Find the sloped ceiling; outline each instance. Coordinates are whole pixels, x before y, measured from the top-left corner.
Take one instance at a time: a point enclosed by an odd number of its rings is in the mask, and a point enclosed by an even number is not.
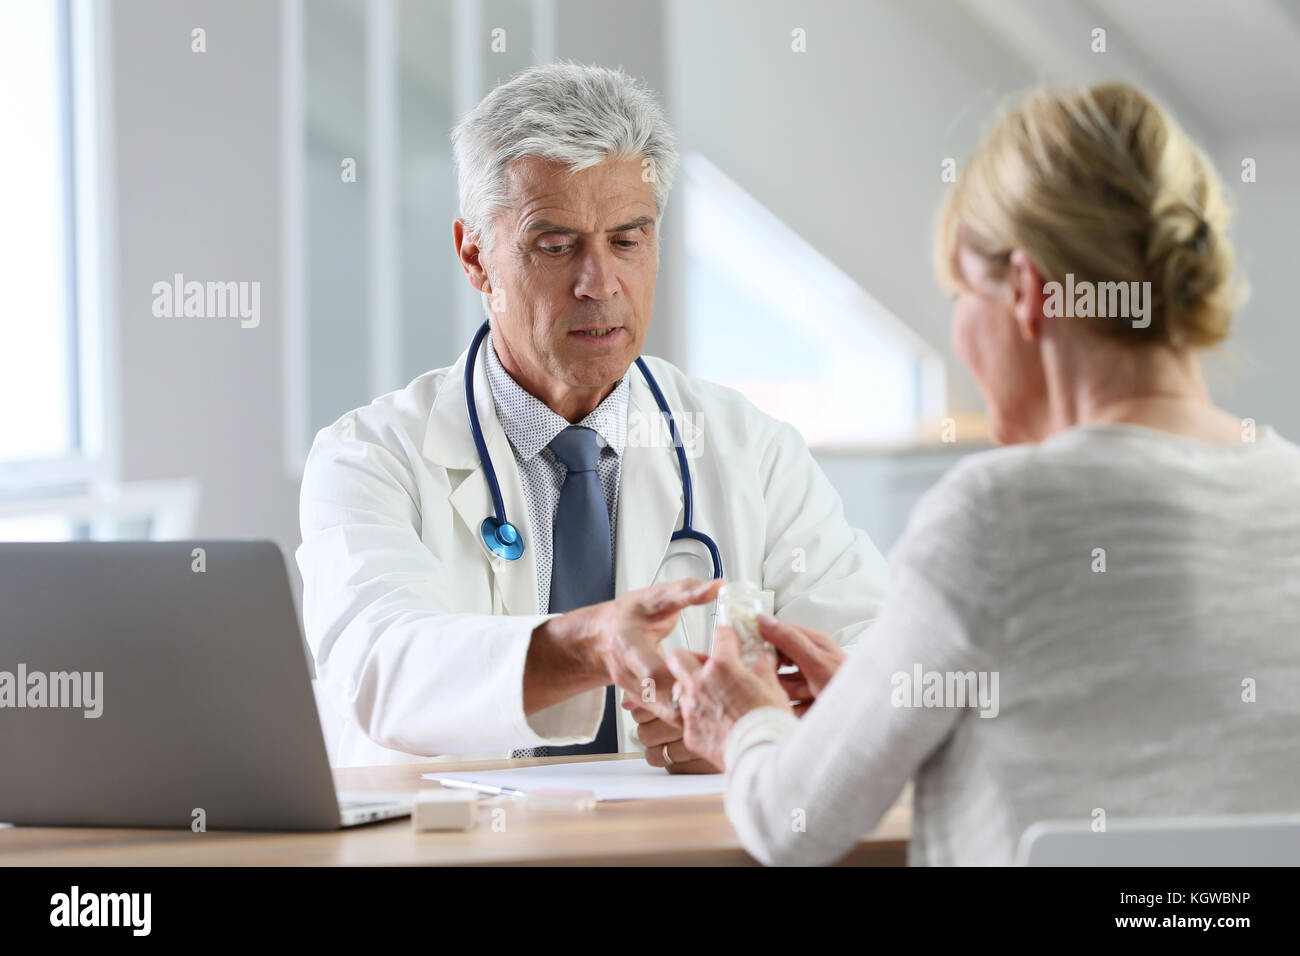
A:
[[[968,13],[992,31],[1003,45],[1048,82],[1091,82],[1123,77],[1155,92],[1197,136],[1221,142],[1250,138],[1300,135],[1300,0],[987,0],[960,0]],[[1098,56],[1089,49],[1090,32],[1098,26],[1107,29],[1107,53]]]

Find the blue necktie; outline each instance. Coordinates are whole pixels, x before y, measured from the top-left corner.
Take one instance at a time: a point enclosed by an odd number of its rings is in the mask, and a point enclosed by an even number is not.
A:
[[[596,469],[601,447],[596,432],[587,427],[569,426],[548,445],[567,470],[555,516],[549,606],[549,613],[561,613],[612,599],[614,594],[612,544],[608,507],[603,487]],[[614,753],[618,752],[614,690],[613,686],[606,686],[603,716],[596,738],[587,744],[530,748],[528,753],[517,751],[514,755],[541,756]]]

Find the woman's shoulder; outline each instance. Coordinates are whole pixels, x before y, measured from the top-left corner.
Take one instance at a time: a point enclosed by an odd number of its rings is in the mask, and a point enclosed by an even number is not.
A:
[[[913,524],[929,523],[946,525],[953,530],[966,529],[970,534],[989,535],[1015,521],[1022,522],[1039,506],[1059,512],[1064,498],[1081,505],[1080,497],[1089,486],[1104,487],[1110,479],[1096,472],[1116,468],[1117,458],[1103,449],[1084,446],[1074,442],[1059,442],[1055,438],[1039,443],[1022,443],[973,452],[958,459],[918,501],[913,517]]]
[[[1035,469],[1041,456],[1039,445],[1017,444],[972,452],[959,458],[930,489],[922,500],[934,505],[946,502],[950,505],[973,506],[984,508],[998,507],[1007,486],[1019,484],[1020,476]]]
[[[997,550],[997,541],[1004,533],[1020,481],[1017,476],[1026,468],[1025,460],[1033,451],[1020,446],[1006,446],[967,454],[953,463],[917,501],[909,516],[906,529],[898,544],[899,549],[910,552],[965,554],[971,551]]]
[[[982,523],[1004,521],[1012,511],[1018,520],[1032,522],[1035,511],[1050,512],[1053,522],[1074,510],[1090,511],[1112,500],[1129,503],[1151,497],[1166,498],[1180,489],[1192,494],[1199,489],[1218,494],[1227,486],[1300,485],[1300,448],[1267,425],[1245,434],[1241,443],[1215,443],[1195,440],[1141,426],[1074,426],[1041,442],[1012,445],[972,453],[958,460],[922,499],[927,508],[940,512],[961,509],[977,512]]]

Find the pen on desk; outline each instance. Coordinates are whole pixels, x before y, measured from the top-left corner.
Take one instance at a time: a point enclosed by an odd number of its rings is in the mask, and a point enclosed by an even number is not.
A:
[[[525,792],[521,790],[505,787],[501,787],[459,780],[438,778],[437,782],[444,787],[455,789],[469,789],[488,794],[499,795],[524,796]]]

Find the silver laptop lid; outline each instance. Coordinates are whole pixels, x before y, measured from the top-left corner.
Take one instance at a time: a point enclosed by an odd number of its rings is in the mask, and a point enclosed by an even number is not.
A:
[[[206,828],[333,829],[339,825],[339,812],[282,555],[271,542],[197,540],[174,542],[80,542],[0,544],[0,821],[22,824],[196,827],[200,819]]]

